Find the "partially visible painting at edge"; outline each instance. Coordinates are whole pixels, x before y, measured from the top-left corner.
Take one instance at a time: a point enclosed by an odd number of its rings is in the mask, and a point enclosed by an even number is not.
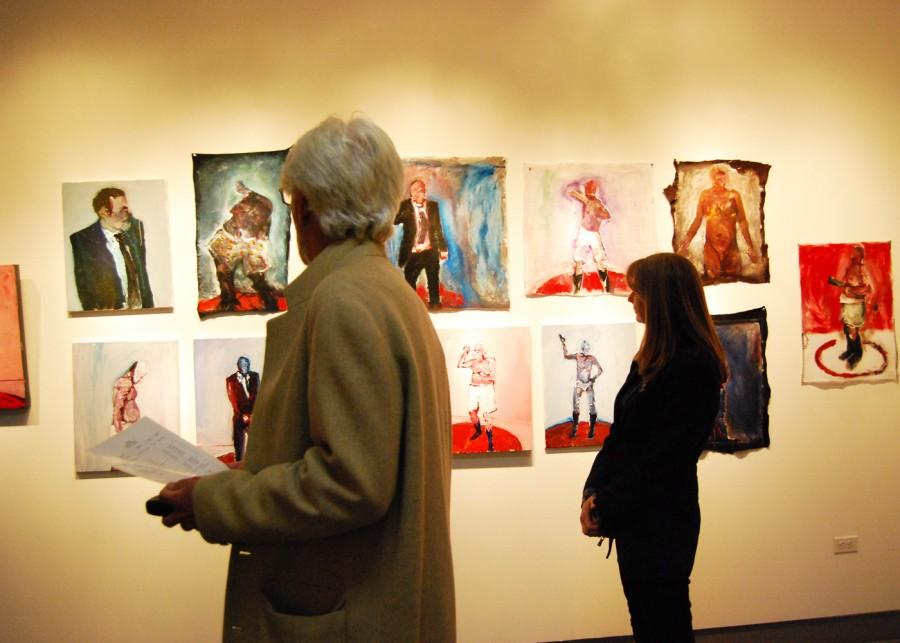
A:
[[[730,314],[712,315],[714,323],[728,360],[729,378],[722,391],[719,409],[711,436],[705,446],[708,450],[726,453],[768,447],[770,443],[768,407],[770,397],[765,350],[768,331],[765,307]]]
[[[25,347],[18,265],[1,265],[0,270],[0,410],[11,410],[28,408],[30,404],[25,356]]]
[[[674,229],[672,244],[674,251],[690,259],[700,273],[704,284],[718,284],[738,281],[752,283],[769,283],[769,265],[764,229],[764,206],[767,180],[771,165],[737,160],[718,160],[695,162],[683,162],[674,160],[675,178],[672,185],[665,188],[664,193],[670,203]]]

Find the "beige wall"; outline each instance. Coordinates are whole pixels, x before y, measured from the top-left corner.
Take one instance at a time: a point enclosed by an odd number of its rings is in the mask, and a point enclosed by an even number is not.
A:
[[[672,180],[672,159],[737,158],[772,163],[766,208],[772,284],[719,286],[707,289],[714,313],[767,306],[772,448],[738,457],[710,454],[700,463],[703,533],[692,588],[698,628],[900,609],[899,397],[896,383],[828,390],[800,386],[800,320],[797,243],[892,240],[897,264],[900,145],[900,5],[895,1],[742,2],[520,1],[421,3],[378,2],[140,3],[11,0],[0,7],[0,191],[3,195],[0,263],[20,263],[33,408],[24,416],[0,416],[3,463],[0,596],[0,640],[212,641],[218,638],[227,549],[204,544],[197,535],[166,531],[142,512],[142,502],[157,486],[139,479],[75,480],[73,463],[71,343],[90,340],[177,339],[180,343],[183,427],[193,427],[192,339],[263,333],[260,317],[199,321],[193,311],[196,296],[191,153],[281,149],[327,114],[362,111],[388,129],[403,156],[502,155],[508,159],[510,313],[468,313],[436,318],[437,325],[530,323],[536,367],[540,323],[631,320],[630,307],[621,299],[526,301],[522,295],[522,165],[527,161],[650,161],[657,191]],[[467,641],[518,641],[612,635],[629,629],[615,564],[578,533],[579,491],[593,453],[544,453],[539,420],[535,420],[535,451],[529,455],[458,461],[454,469],[453,521],[460,639]],[[60,183],[112,179],[166,179],[169,191],[175,309],[173,314],[69,319],[66,314]],[[834,557],[831,538],[859,534],[860,553]],[[659,191],[656,204],[660,243],[672,235],[667,206]],[[538,368],[533,375],[535,419],[543,416]]]

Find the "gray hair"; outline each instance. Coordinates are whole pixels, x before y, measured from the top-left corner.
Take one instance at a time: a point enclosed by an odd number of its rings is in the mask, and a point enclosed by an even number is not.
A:
[[[393,233],[393,223],[403,191],[403,167],[392,141],[384,131],[369,120],[353,117],[346,121],[332,115],[299,138],[288,154],[282,170],[281,189],[288,192],[299,191],[305,198],[311,211],[315,214],[326,237],[335,240],[349,238],[370,239],[383,244]]]

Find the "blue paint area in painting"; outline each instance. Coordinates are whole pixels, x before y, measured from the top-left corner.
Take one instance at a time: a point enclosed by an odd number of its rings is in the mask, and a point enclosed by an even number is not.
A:
[[[504,220],[502,216],[502,196],[496,175],[496,167],[489,164],[473,164],[466,167],[459,194],[460,210],[469,214],[468,236],[467,240],[470,251],[466,265],[460,266],[462,279],[466,286],[462,290],[465,301],[474,305],[483,304],[483,299],[496,300],[498,295],[507,291],[506,274],[502,259],[504,231]]]
[[[474,162],[451,160],[422,159],[407,162],[408,176],[425,180],[427,198],[437,204],[448,257],[440,264],[440,282],[449,307],[503,309],[509,306],[505,265],[504,163],[485,160]],[[387,256],[396,266],[403,235],[402,226],[397,225],[385,248]]]
[[[770,395],[766,369],[765,348],[767,333],[766,312],[764,308],[760,308],[727,315],[714,315],[713,319],[728,362],[729,378],[725,386],[724,400],[728,439],[714,438],[708,443],[708,448],[728,452],[769,446],[768,422],[768,407]]]
[[[756,324],[738,324],[718,327],[717,332],[727,355],[730,376],[726,388],[728,418],[736,433],[743,434],[748,437],[757,432],[756,427],[760,426],[760,399],[759,390],[760,366],[758,356],[759,333]]]

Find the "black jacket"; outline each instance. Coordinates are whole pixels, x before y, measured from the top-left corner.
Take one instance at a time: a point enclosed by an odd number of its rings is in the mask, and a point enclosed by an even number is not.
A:
[[[107,248],[105,236],[99,221],[70,235],[74,264],[74,274],[78,295],[84,311],[121,309],[125,306],[127,295],[123,290],[113,257]],[[124,234],[135,261],[143,308],[150,308],[154,307],[153,296],[146,268],[146,253],[143,224],[139,219],[132,219],[132,225]]]
[[[393,224],[403,226],[398,259],[399,266],[403,267],[410,258],[416,235],[416,222],[415,209],[410,199],[405,199],[401,203]],[[432,200],[426,200],[426,210],[429,225],[428,236],[432,250],[439,252],[445,252],[447,247],[440,218],[439,204]]]
[[[585,484],[584,497],[596,495],[596,513],[602,530],[613,537],[632,529],[639,529],[659,518],[697,507],[698,499],[696,463],[710,434],[718,410],[721,379],[716,360],[703,349],[687,348],[679,351],[642,392],[636,363],[632,363],[630,373],[615,399],[613,424],[601,450],[597,455]]]

